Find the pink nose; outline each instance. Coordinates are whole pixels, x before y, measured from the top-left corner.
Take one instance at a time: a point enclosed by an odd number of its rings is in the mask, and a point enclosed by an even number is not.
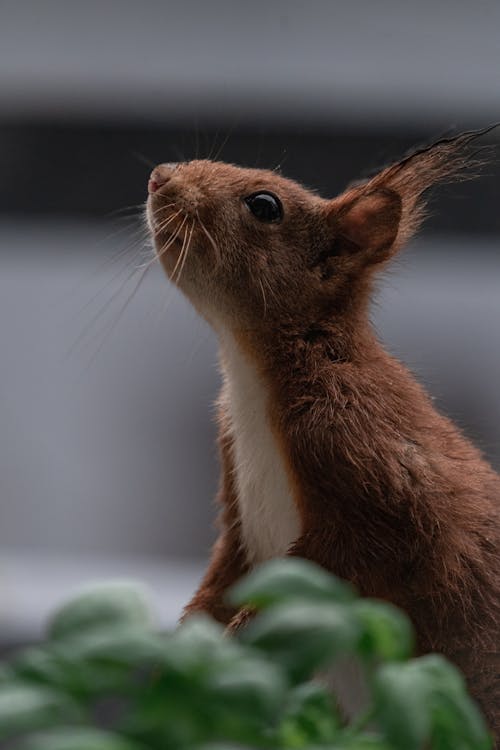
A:
[[[176,163],[166,163],[158,165],[152,172],[148,184],[148,193],[154,193],[161,187],[169,181],[177,165]]]

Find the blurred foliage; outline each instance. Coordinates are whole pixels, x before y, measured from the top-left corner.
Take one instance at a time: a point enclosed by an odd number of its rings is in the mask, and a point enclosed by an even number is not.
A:
[[[248,626],[230,638],[217,623],[204,616],[193,617],[171,634],[158,632],[142,589],[132,584],[108,584],[88,589],[53,614],[44,644],[22,650],[0,668],[0,742],[20,750],[227,750],[239,748],[327,748],[338,750],[417,750],[424,747],[439,750],[487,750],[492,745],[480,713],[467,694],[462,677],[444,658],[434,655],[410,659],[414,637],[407,617],[390,605],[357,597],[353,589],[306,560],[281,560],[263,565],[231,590],[230,599],[235,606],[259,610]],[[360,716],[345,720],[335,698],[318,677],[340,659],[358,662],[369,698]]]

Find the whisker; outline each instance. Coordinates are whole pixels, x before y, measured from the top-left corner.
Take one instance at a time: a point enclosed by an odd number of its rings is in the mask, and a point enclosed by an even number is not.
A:
[[[217,161],[221,155],[223,151],[234,131],[237,124],[233,124],[233,125],[228,132],[226,136],[222,142],[213,159],[215,161]]]
[[[188,217],[184,216],[180,226],[179,225],[177,232],[173,236],[165,248],[162,248],[161,252],[158,254],[158,258],[161,258],[169,248],[175,240],[184,226],[186,222]],[[174,267],[172,274],[172,280],[174,277],[176,272],[180,262],[181,262],[182,255],[186,238],[186,235],[184,235],[182,247]]]
[[[97,348],[91,358],[89,365],[94,361],[118,323],[126,309],[137,292],[151,266],[162,254],[166,252],[182,230],[187,220],[185,215],[179,226],[157,254],[144,265],[137,266],[137,257],[136,253],[125,266],[106,283],[105,288],[114,281],[129,267],[129,272],[124,279],[95,314],[87,321],[76,340],[69,350],[66,356],[70,355],[85,342],[90,332],[98,321],[106,314],[127,286],[139,272],[139,277],[125,300],[116,313],[104,332]],[[182,214],[182,210],[178,209],[173,215],[169,216],[158,225],[157,231],[162,231]],[[103,292],[101,288],[85,305],[85,309]],[[142,235],[146,238],[146,227],[142,227]],[[131,263],[134,267],[130,270]],[[124,251],[119,253],[122,255]]]
[[[133,211],[139,211],[144,208],[145,202],[137,204],[133,204],[129,206],[120,207],[111,211],[106,214],[107,217],[112,217],[126,212]]]
[[[258,142],[256,156],[253,164],[254,168],[259,168],[262,154],[262,135],[263,134],[259,133],[259,140]]]
[[[74,342],[69,349],[66,356],[69,357],[78,347],[83,341],[88,333],[96,323],[112,305],[114,301],[121,293],[130,280],[134,277],[137,272],[137,268],[135,266],[127,276],[127,277],[99,309],[84,326]],[[91,301],[93,301],[104,290],[99,290]],[[89,301],[85,306],[85,309],[90,303]],[[115,276],[111,281],[115,280]],[[122,273],[123,269],[119,272]],[[108,286],[110,282],[105,286]]]
[[[120,309],[113,322],[106,332],[103,340],[96,351],[92,360],[93,361],[101,349],[105,341],[117,324],[119,319],[123,313],[140,286],[147,272],[155,261],[159,259],[168,249],[175,240],[185,223],[187,218],[186,215],[180,225],[164,246],[163,246],[158,254],[155,254],[153,258],[143,266],[135,266],[131,272],[120,286],[86,325],[75,343],[71,348],[70,353],[76,348],[90,329],[95,323],[106,311],[123,290],[128,283],[139,270],[140,275],[138,280],[131,293],[124,304]],[[182,212],[180,210],[167,220],[165,225],[176,218]]]
[[[147,166],[153,169],[156,165],[154,162],[139,152],[137,151],[133,150],[129,153],[139,161]]]
[[[220,260],[220,253],[218,247],[210,233],[201,219],[199,215],[198,210],[196,210],[196,216],[203,231],[209,240],[211,244],[214,249],[216,260],[218,263]]]
[[[145,221],[140,221],[122,228],[112,233],[106,237],[105,241],[108,242],[113,239],[117,239],[121,235],[126,235],[128,234],[131,239],[126,243],[125,247],[131,244],[139,238],[147,239],[148,228]],[[121,252],[121,248],[120,250],[117,252]]]
[[[184,152],[175,144],[170,144],[171,149],[177,157],[179,161],[184,162],[186,161],[186,158]]]
[[[158,220],[158,216],[159,217],[166,211],[171,208],[177,208],[176,204],[175,203],[171,203],[160,207],[160,208],[152,211],[151,214],[153,219]],[[171,217],[167,216],[167,219]]]
[[[220,130],[219,126],[215,132],[214,139],[211,146],[209,151],[207,157],[208,160],[212,160],[212,155],[217,147],[217,141],[219,134]]]
[[[168,250],[177,238],[184,224],[187,219],[186,215],[183,220],[179,226],[175,231],[169,238],[165,244],[158,252],[155,252],[154,256],[143,266],[139,268],[148,268],[161,258]],[[176,265],[176,267],[179,260],[178,258]],[[177,212],[181,214],[181,211]]]
[[[129,227],[122,228],[118,231],[110,234],[104,240],[100,240],[96,247],[100,249],[102,245],[110,239],[116,236],[126,229],[130,229],[130,240],[111,252],[108,256],[98,260],[93,268],[84,274],[85,282],[89,282],[95,279],[98,274],[107,273],[111,267],[115,267],[119,263],[132,251],[139,249],[145,241],[147,236],[147,231],[145,226],[136,226],[134,230]],[[104,283],[103,285],[81,309],[76,311],[74,315],[82,313],[94,299],[109,286],[109,284],[123,272],[123,270],[129,266],[136,256],[134,251],[134,256],[125,262],[125,266],[121,267],[117,274],[113,274],[112,278]],[[68,290],[68,295],[72,297],[81,291],[82,284],[81,280]]]
[[[273,171],[278,172],[282,169],[281,168],[287,159],[288,157],[288,153],[286,148],[284,148],[282,153],[281,158],[277,165],[271,170]]]
[[[208,155],[210,150],[210,137],[206,129],[203,132],[203,152],[205,155],[201,158],[205,159],[209,159]]]
[[[156,209],[152,211],[153,217],[157,214],[161,213],[166,209],[173,207],[177,204],[173,203],[168,203],[170,204],[165,204]]]
[[[150,267],[151,266],[147,266],[140,275],[131,292],[115,316],[111,324],[105,332],[100,343],[88,363],[89,368],[93,363],[111,334],[115,329],[123,314],[142,284]],[[120,291],[124,288],[122,284]],[[135,268],[134,274],[138,271]],[[133,277],[129,277],[128,281]]]
[[[199,156],[199,149],[200,145],[199,136],[199,122],[198,117],[195,113],[194,121],[195,119],[195,159],[198,160]]]
[[[164,246],[163,245],[158,253],[158,257],[161,258],[166,251],[171,247],[172,243],[176,240],[184,225],[187,220],[187,216],[184,216],[181,223],[175,231],[173,235],[171,235]]]
[[[263,280],[259,277],[258,281],[261,291],[263,300],[264,310],[264,317],[266,316],[267,312],[267,305],[265,293],[264,288],[262,281]]]
[[[275,303],[279,303],[279,300],[268,279],[263,275],[264,276],[260,276],[260,278],[265,284],[267,288],[269,294],[271,298]]]
[[[179,231],[176,231],[173,236],[169,237],[167,241],[166,246],[162,247],[159,253],[155,252],[152,258],[147,261],[145,265],[152,265],[168,248],[176,237]],[[164,231],[170,223],[172,223],[183,212],[179,209],[176,213],[169,217],[156,228],[156,231],[159,232]],[[146,267],[144,265],[139,267],[140,268]]]
[[[158,325],[164,317],[177,291],[177,288],[175,282],[175,275],[180,262],[179,274],[177,280],[177,282],[180,278],[183,268],[184,261],[187,256],[187,251],[182,261],[185,242],[184,243],[176,263],[171,278],[172,283],[168,287],[168,292],[161,313],[158,317]],[[189,241],[187,244],[188,249],[191,239],[191,237],[194,226],[194,219],[191,229]],[[187,220],[187,215],[183,218]]]
[[[182,273],[189,251],[192,239],[195,223],[194,219],[193,219],[189,233],[189,238],[187,232],[186,235],[187,241],[183,259],[179,271],[178,276],[175,280],[175,283],[179,283]],[[183,244],[183,250],[184,248],[184,242]],[[182,250],[181,253],[182,255]]]
[[[123,267],[122,267],[108,279],[104,285],[94,293],[90,299],[85,303],[79,312],[83,313],[97,298],[100,295],[127,269],[136,261],[137,255],[135,254],[128,259]],[[129,252],[133,249],[140,250],[140,246],[138,246],[139,239],[130,243],[122,250],[111,259],[108,259],[102,263],[98,269],[94,272],[94,276],[106,269],[108,265],[115,264]]]
[[[155,232],[158,233],[164,231],[167,227],[170,224],[177,219],[180,214],[183,212],[180,208],[176,213],[168,217],[162,222],[155,227]]]

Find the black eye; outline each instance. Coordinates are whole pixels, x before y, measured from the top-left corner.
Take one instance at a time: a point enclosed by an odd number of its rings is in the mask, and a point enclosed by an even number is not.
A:
[[[254,216],[260,221],[270,223],[280,222],[283,217],[283,208],[279,199],[271,193],[267,192],[258,192],[249,196],[244,199],[246,204]]]

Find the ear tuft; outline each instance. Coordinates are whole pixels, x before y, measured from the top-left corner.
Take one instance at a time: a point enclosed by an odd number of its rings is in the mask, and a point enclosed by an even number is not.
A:
[[[466,132],[453,137],[441,139],[427,146],[415,150],[403,159],[381,171],[362,187],[373,189],[387,188],[394,191],[400,196],[402,203],[402,214],[397,243],[398,248],[417,231],[425,216],[426,201],[424,195],[429,188],[439,181],[458,182],[475,178],[485,163],[484,153],[489,146],[476,147],[476,140],[498,127],[496,124],[481,130]]]
[[[425,216],[425,192],[438,181],[461,181],[475,177],[485,161],[483,151],[489,147],[476,148],[477,139],[495,129],[499,123],[482,130],[467,132],[454,137],[441,139],[430,145],[416,150],[398,162],[389,166],[364,183],[353,185],[343,194],[330,202],[328,210],[329,219],[335,232],[334,249],[335,255],[359,250],[366,263],[383,261],[398,250],[416,232]]]

